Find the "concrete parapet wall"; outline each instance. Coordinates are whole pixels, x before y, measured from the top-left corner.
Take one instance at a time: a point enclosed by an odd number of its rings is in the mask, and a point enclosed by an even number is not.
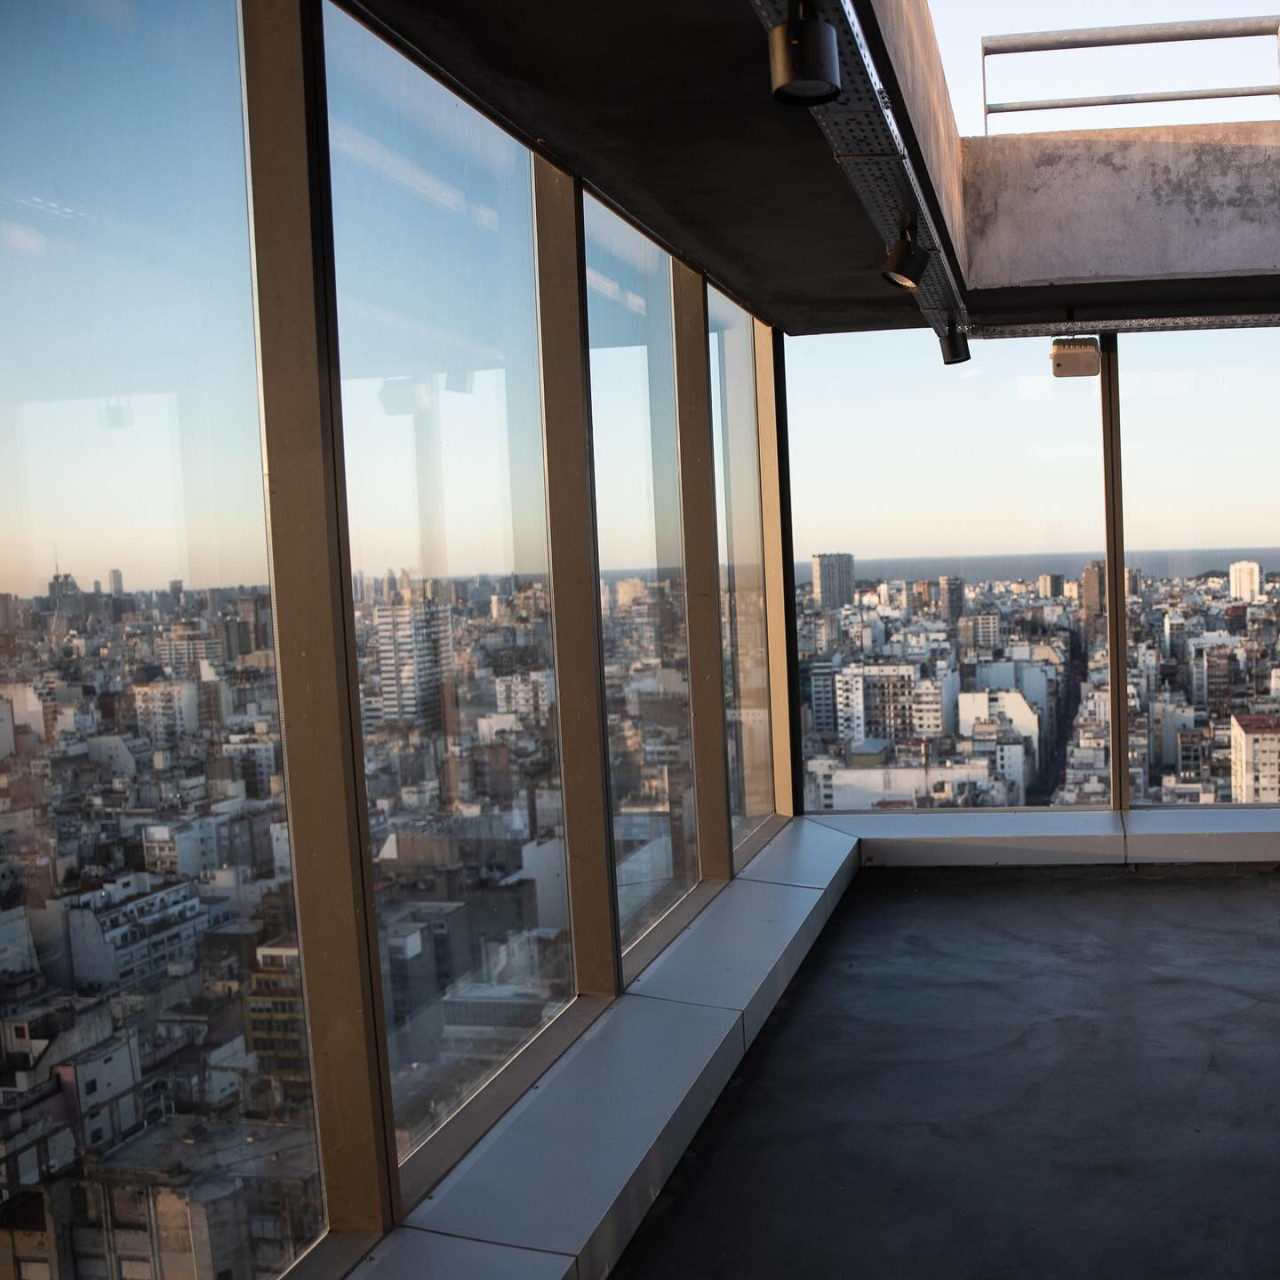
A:
[[[1271,274],[1280,272],[1280,121],[964,138],[961,143],[968,287],[978,289],[1033,285]]]

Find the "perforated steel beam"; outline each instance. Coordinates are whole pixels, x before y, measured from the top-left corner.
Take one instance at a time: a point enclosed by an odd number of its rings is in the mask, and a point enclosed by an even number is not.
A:
[[[805,11],[834,25],[837,35],[843,92],[833,103],[809,109],[836,159],[887,247],[895,243],[906,228],[911,227],[917,241],[931,253],[930,263],[914,296],[927,323],[941,335],[951,323],[967,332],[968,317],[962,294],[948,258],[944,241],[929,210],[923,183],[910,157],[884,85],[851,0],[810,0]],[[788,0],[751,0],[766,29],[788,18]],[[779,106],[779,111],[798,108]]]

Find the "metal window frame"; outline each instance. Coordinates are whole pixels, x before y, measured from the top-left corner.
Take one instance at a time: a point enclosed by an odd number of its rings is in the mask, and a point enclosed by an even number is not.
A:
[[[358,718],[353,711],[354,633],[346,570],[346,535],[328,185],[328,153],[319,4],[301,0],[242,0],[240,7],[241,64],[261,433],[287,803],[319,1153],[328,1231],[320,1245],[325,1255],[382,1236],[400,1216],[374,911]],[[325,1262],[314,1248],[306,1257],[315,1266]]]
[[[689,677],[695,813],[700,880],[726,881],[732,878],[733,868],[729,795],[723,653],[721,639],[720,586],[715,467],[711,402],[706,281],[701,273],[672,257],[671,268],[677,427]]]
[[[795,758],[801,747],[795,607],[795,575],[788,452],[783,334],[753,317],[762,520],[764,540],[764,580],[769,678],[775,813],[787,819],[803,813],[803,763]]]
[[[670,301],[682,570],[685,610],[694,815],[697,834],[697,880],[621,952],[622,983],[624,990],[704,910],[734,874],[729,806],[722,653],[720,647],[719,584],[705,277],[652,238],[613,204],[601,199],[611,212],[652,242],[666,255]]]
[[[796,810],[794,743],[794,620],[784,607],[793,594],[779,335],[753,317],[776,810],[734,850],[729,810],[705,276],[670,252],[673,339],[699,864],[699,882],[624,952],[620,949],[604,700],[581,181],[531,148],[544,456],[568,891],[576,993],[572,1001],[401,1164],[397,1161],[365,795],[346,508],[321,0],[241,0],[241,47],[263,452],[285,759],[327,1232],[292,1268],[300,1276],[346,1270],[423,1196],[721,890],[734,873],[735,856],[762,848]],[[436,74],[393,41],[426,75]]]
[[[558,707],[565,795],[568,874],[576,996],[403,1163],[397,1162],[364,783],[346,509],[320,0],[241,0],[241,53],[264,471],[282,712],[282,737],[327,1230],[290,1272],[331,1275],[347,1270],[423,1196],[606,1008],[621,986],[603,742],[602,690],[576,678],[582,669],[599,669],[593,498],[591,479],[580,210],[576,183],[536,155],[532,157],[550,557],[559,686]]]
[[[1109,683],[1110,693],[1111,810],[1126,813],[1130,807],[1129,749],[1127,682],[1128,658],[1127,603],[1123,522],[1123,492],[1121,458],[1118,340],[1115,332],[1104,332],[1099,337],[1101,422],[1103,442],[1106,554],[1106,591]]]

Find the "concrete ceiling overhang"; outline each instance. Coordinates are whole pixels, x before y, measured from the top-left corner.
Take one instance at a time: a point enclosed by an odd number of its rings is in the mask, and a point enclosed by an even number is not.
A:
[[[545,0],[536,4],[493,4],[470,0],[364,0],[351,10],[390,37],[511,131],[574,173],[658,240],[695,266],[766,321],[794,334],[921,326],[925,322],[914,299],[882,279],[885,238],[871,221],[809,110],[775,104],[770,91],[767,33],[750,0]]]
[[[1146,139],[1139,130],[1080,136],[1072,163],[1046,184],[1047,156],[1064,150],[1058,137],[960,139],[956,131],[926,0],[809,0],[840,31],[842,68],[857,100],[845,133],[856,137],[868,102],[884,110],[906,174],[890,174],[885,156],[842,155],[840,120],[774,103],[770,92],[766,26],[785,10],[785,0],[544,0],[537,4],[475,0],[343,0],[346,6],[534,148],[580,176],[591,188],[766,321],[793,334],[936,326],[943,311],[886,283],[880,275],[895,202],[908,187],[946,260],[951,305],[978,336],[1221,322],[1236,316],[1272,323],[1280,312],[1278,256],[1249,246],[1266,243],[1280,191],[1272,177],[1280,149],[1274,126],[1221,142],[1179,131]],[[1116,180],[1116,155],[1125,148],[1133,180]],[[1242,165],[1249,169],[1250,201],[1233,189]],[[1125,234],[1165,255],[1130,251]],[[1081,180],[1098,196],[1084,216]],[[1242,240],[1232,218],[1256,224]],[[1064,229],[1076,259],[1062,256]],[[884,197],[883,182],[892,181],[900,195]],[[1186,184],[1198,194],[1190,205],[1180,192]]]

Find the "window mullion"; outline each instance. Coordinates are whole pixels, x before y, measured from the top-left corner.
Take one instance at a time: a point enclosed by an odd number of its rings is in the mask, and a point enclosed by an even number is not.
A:
[[[785,447],[779,410],[778,379],[781,348],[770,325],[754,320],[754,340],[764,558],[765,589],[775,807],[779,814],[792,817],[799,812],[797,783],[800,743],[795,727],[798,722],[798,702],[794,702],[795,599],[789,488],[787,481]]]
[[[679,261],[672,260],[672,294],[682,530],[683,538],[694,786],[701,878],[726,881],[732,874],[732,840],[730,824],[725,715],[725,696],[720,606],[721,588],[707,328],[706,288],[702,275]]]
[[[350,599],[336,350],[319,13],[310,4],[242,4],[241,35],[265,481],[277,633],[283,744],[318,1136],[330,1233],[376,1236],[393,1226],[399,1211],[373,902],[372,867],[365,839],[363,779],[355,706],[354,623]]]
[[[536,154],[533,163],[534,207],[552,611],[554,623],[562,788],[570,910],[577,991],[584,995],[614,995],[622,985],[605,718],[590,402],[581,193],[573,177]]]

